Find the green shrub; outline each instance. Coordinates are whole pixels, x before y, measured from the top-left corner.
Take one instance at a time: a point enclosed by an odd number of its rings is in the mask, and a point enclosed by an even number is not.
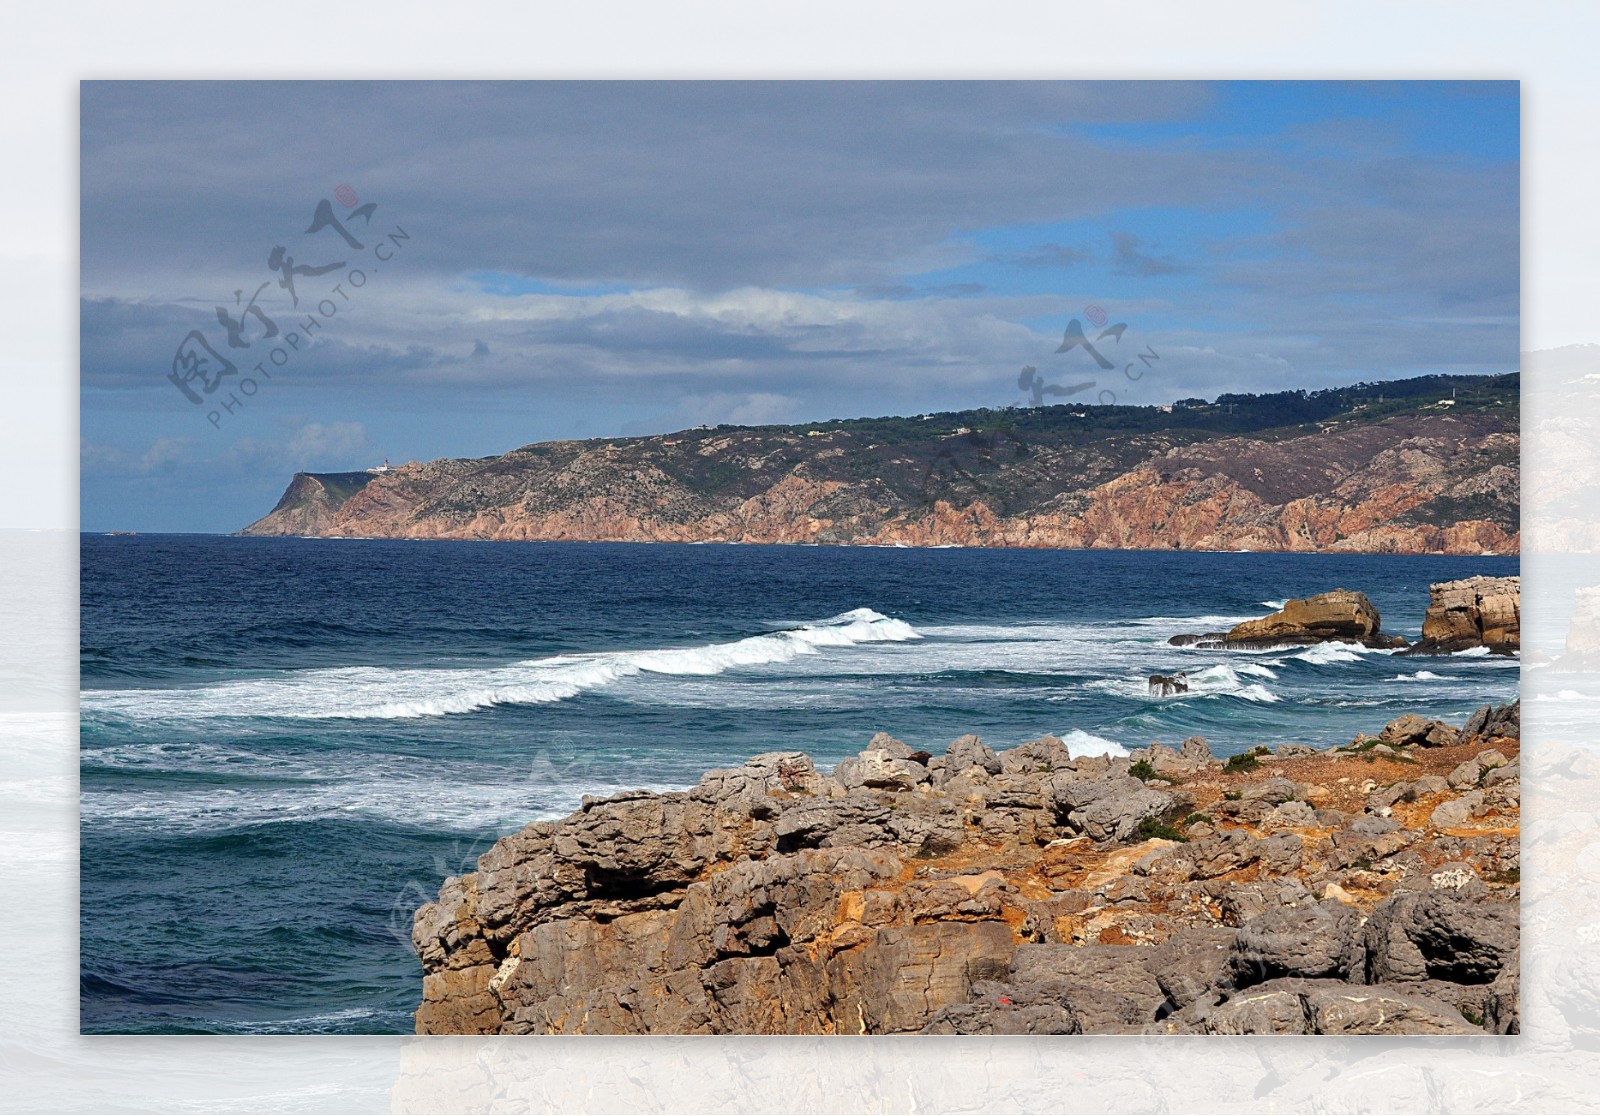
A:
[[[1248,772],[1257,770],[1261,765],[1256,753],[1253,751],[1229,757],[1222,768],[1225,773],[1238,772]]]
[[[1129,771],[1130,775],[1141,780],[1148,780],[1156,777],[1157,773],[1152,765],[1147,760],[1139,760],[1131,765]]]
[[[1160,819],[1148,818],[1139,823],[1138,836],[1142,839],[1158,838],[1178,842],[1189,842],[1190,838]]]

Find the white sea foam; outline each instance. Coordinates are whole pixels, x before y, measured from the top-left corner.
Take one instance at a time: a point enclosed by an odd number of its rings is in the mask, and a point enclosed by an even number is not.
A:
[[[1480,645],[1451,653],[1455,657],[1484,657],[1491,654],[1491,650],[1486,646]]]
[[[1267,666],[1250,663],[1245,663],[1236,668],[1238,673],[1273,679],[1278,679],[1278,674]]]
[[[1206,614],[1197,616],[1150,616],[1112,622],[1117,626],[1132,625],[1159,629],[1164,635],[1186,632],[1224,630],[1254,617],[1237,614]]]
[[[1259,602],[1265,607],[1275,610],[1280,610],[1285,607],[1286,602],[1282,600],[1264,600]]]
[[[1204,670],[1186,675],[1190,694],[1204,695],[1215,694],[1238,697],[1257,702],[1275,702],[1279,700],[1278,696],[1259,683],[1246,683],[1241,679],[1239,671],[1226,664],[1218,664]]]
[[[1258,703],[1273,703],[1281,700],[1279,696],[1260,683],[1246,683],[1235,668],[1227,664],[1216,664],[1201,670],[1185,672],[1186,691],[1161,695],[1151,694],[1147,677],[1102,679],[1088,683],[1087,688],[1126,697],[1142,698],[1161,702],[1220,696],[1235,697]]]
[[[1395,675],[1393,680],[1400,681],[1407,681],[1416,680],[1420,681],[1449,680],[1442,676],[1427,670],[1420,670],[1410,674],[1403,673]]]
[[[558,818],[577,808],[583,794],[603,794],[636,787],[658,791],[680,788],[651,779],[614,783],[591,769],[568,779],[515,779],[498,773],[470,781],[438,774],[419,777],[379,758],[369,774],[288,786],[229,786],[141,788],[113,792],[86,788],[79,801],[82,817],[128,830],[191,833],[215,832],[275,824],[368,819],[441,831],[507,829],[535,820]]]
[[[1298,660],[1319,665],[1354,662],[1360,661],[1360,651],[1366,650],[1359,645],[1336,642],[1327,642],[1312,645],[1292,657]]]
[[[311,1034],[361,1031],[356,1025],[373,1020],[382,1020],[395,1013],[389,1009],[363,1007],[343,1009],[290,1018],[258,1021],[230,1021],[223,1024],[224,1029],[231,1033],[250,1035]]]
[[[1070,756],[1075,759],[1085,756],[1104,755],[1114,757],[1125,757],[1131,755],[1128,750],[1114,741],[1078,729],[1074,729],[1059,736],[1066,745]]]
[[[1596,702],[1596,696],[1571,689],[1562,689],[1553,694],[1545,692],[1537,692],[1529,696],[1528,701],[1533,702]]]
[[[83,692],[80,705],[86,712],[136,718],[239,717],[401,719],[464,713],[497,705],[553,703],[637,675],[708,676],[739,668],[787,662],[796,658],[863,644],[905,642],[922,638],[909,624],[867,609],[858,609],[822,621],[726,643],[685,648],[561,655],[486,669],[436,669],[353,667],[294,672],[275,677],[241,680],[183,689],[92,690]]]

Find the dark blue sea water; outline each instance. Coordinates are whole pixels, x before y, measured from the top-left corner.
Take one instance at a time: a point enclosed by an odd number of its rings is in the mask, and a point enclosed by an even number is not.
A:
[[[1392,630],[1417,637],[1430,581],[1517,571],[1516,559],[1137,552],[503,543],[83,536],[81,582],[81,1028],[87,1032],[406,1032],[421,975],[409,947],[410,912],[499,837],[534,819],[568,813],[584,793],[688,786],[706,769],[774,749],[803,749],[827,764],[856,751],[879,729],[934,752],[968,731],[1001,748],[1050,732],[1087,752],[1202,734],[1224,755],[1258,744],[1343,742],[1408,710],[1460,721],[1479,703],[1516,696],[1517,662],[1483,657],[1403,658],[1336,647],[1230,654],[1170,648],[1170,634],[1220,628],[1294,597],[1339,586],[1366,591]],[[1162,700],[1146,695],[1147,674],[1187,670],[1192,693]]]

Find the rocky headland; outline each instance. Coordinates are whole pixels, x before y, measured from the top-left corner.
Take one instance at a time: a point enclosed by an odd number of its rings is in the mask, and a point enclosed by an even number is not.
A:
[[[1186,400],[1170,407],[1068,406],[972,411],[782,426],[700,428],[655,436],[535,443],[495,457],[407,463],[385,471],[296,474],[275,509],[240,532],[247,535],[496,540],[720,542],[1485,554],[1516,554],[1520,513],[1519,381],[1515,376],[1425,378],[1324,390]]]
[[[823,773],[801,752],[770,753],[706,775],[690,791],[587,797],[578,813],[509,835],[416,913],[412,939],[425,971],[419,1033],[913,1033],[1506,1034],[1518,1032],[1520,736],[1516,703],[1482,709],[1460,728],[1410,715],[1330,751],[1291,744],[1219,760],[1200,737],[1119,757],[1076,755],[1052,736],[999,752],[966,735],[935,757],[879,733],[862,753]]]

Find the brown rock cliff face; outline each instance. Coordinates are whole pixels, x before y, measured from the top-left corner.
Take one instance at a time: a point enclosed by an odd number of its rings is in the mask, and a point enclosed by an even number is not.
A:
[[[245,529],[244,534],[458,539],[879,544],[1086,548],[1509,554],[1518,551],[1518,440],[1514,407],[1504,412],[1424,413],[1247,436],[1216,437],[1185,428],[1075,433],[1073,414],[1025,415],[1014,428],[886,435],[867,420],[806,432],[785,428],[699,430],[652,438],[541,443],[494,458],[413,463],[374,477],[342,498],[315,490],[327,474],[300,474],[273,512]]]

